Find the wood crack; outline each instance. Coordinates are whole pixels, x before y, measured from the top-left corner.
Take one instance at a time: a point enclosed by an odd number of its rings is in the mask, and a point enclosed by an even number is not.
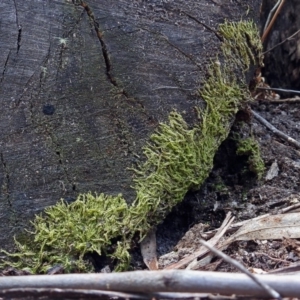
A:
[[[1,76],[0,82],[2,82],[4,78],[7,68],[7,66],[11,52],[11,50],[9,50],[9,52],[7,56],[6,61],[5,61],[2,73],[2,78]]]
[[[93,25],[102,48],[102,54],[105,62],[106,70],[106,75],[109,81],[116,87],[118,87],[118,85],[111,73],[111,62],[109,56],[109,55],[106,44],[103,38],[103,34],[100,29],[99,23],[95,20],[95,17],[93,12],[87,3],[81,0],[80,4],[85,10],[87,14],[93,23]]]
[[[99,23],[96,20],[94,14],[92,10],[86,2],[82,1],[80,1],[79,5],[84,8],[89,17],[92,22],[98,38],[101,45],[102,53],[104,60],[106,68],[106,75],[110,83],[115,87],[119,89],[120,89],[120,94],[125,95],[126,99],[131,101],[133,100],[140,105],[142,109],[144,109],[144,105],[139,101],[130,96],[127,91],[125,91],[122,87],[121,90],[116,80],[111,73],[112,66],[108,51],[107,46],[103,38],[103,34],[100,29]],[[74,3],[77,2],[73,0],[74,4],[78,5],[78,4]]]
[[[12,206],[10,199],[10,178],[9,171],[7,165],[7,164],[5,161],[3,153],[1,151],[0,155],[1,163],[3,167],[4,173],[4,178],[3,183],[1,189],[4,196],[5,194],[6,200],[7,202],[10,207]]]
[[[19,25],[18,15],[18,11],[16,1],[14,0],[15,11],[16,15],[16,22],[18,30],[17,43],[17,53],[18,55],[21,45],[22,31],[22,27],[20,23]]]

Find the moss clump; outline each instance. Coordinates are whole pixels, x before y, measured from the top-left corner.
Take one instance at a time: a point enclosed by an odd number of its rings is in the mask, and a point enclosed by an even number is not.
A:
[[[63,265],[67,271],[88,271],[90,267],[85,264],[83,259],[85,254],[91,252],[108,255],[118,260],[117,270],[126,269],[130,258],[129,250],[133,235],[138,233],[142,239],[150,228],[160,223],[173,207],[182,200],[186,192],[192,187],[199,187],[208,176],[213,166],[213,158],[220,145],[228,135],[234,115],[247,97],[247,90],[243,81],[244,76],[240,76],[239,71],[247,69],[256,55],[255,51],[260,48],[258,32],[253,23],[239,22],[238,24],[226,23],[220,26],[219,31],[224,37],[224,42],[222,47],[225,57],[225,62],[221,65],[219,61],[213,62],[208,71],[209,76],[201,89],[200,94],[206,104],[205,110],[201,112],[197,109],[199,121],[190,128],[181,115],[177,111],[170,112],[168,124],[161,123],[156,132],[151,135],[149,143],[144,147],[145,162],[135,169],[134,186],[136,193],[136,198],[132,205],[128,207],[124,199],[120,196],[115,197],[102,195],[96,196],[91,194],[81,195],[72,205],[66,205],[62,202],[45,210],[45,216],[37,216],[33,223],[35,229],[34,233],[34,241],[29,245],[16,244],[20,252],[9,256],[18,260],[14,263],[6,261],[6,264],[21,268],[29,266],[33,272],[43,272],[53,265],[58,263]],[[239,74],[238,78],[233,74]]]
[[[224,195],[228,194],[228,188],[227,186],[221,177],[222,176],[218,176],[215,181],[217,182],[213,184],[212,183],[212,187],[214,191],[222,195]]]
[[[143,149],[147,160],[136,172],[135,184],[134,188],[137,192],[137,197],[133,205],[134,216],[145,215],[144,224],[140,227],[146,229],[160,222],[171,209],[175,205],[182,200],[186,192],[192,187],[201,185],[208,176],[213,166],[213,158],[218,148],[228,135],[234,115],[248,96],[248,90],[244,82],[244,72],[249,69],[251,63],[262,65],[262,47],[258,30],[254,23],[241,21],[236,23],[226,22],[219,26],[219,32],[224,38],[221,48],[225,59],[223,65],[218,61],[212,63],[208,71],[209,76],[199,93],[207,106],[203,113],[199,112],[200,124],[195,124],[193,128],[189,128],[181,115],[176,112],[170,114],[168,124],[160,124],[159,130],[150,137],[151,142]]]
[[[129,212],[127,204],[121,195],[115,196],[85,194],[79,196],[76,201],[69,205],[62,201],[53,206],[46,208],[44,214],[36,216],[33,223],[34,231],[30,233],[35,239],[24,245],[16,242],[19,253],[13,254],[7,254],[14,260],[13,266],[20,268],[28,267],[32,273],[46,272],[51,266],[58,264],[62,264],[66,271],[87,271],[92,269],[83,259],[86,253],[96,252],[100,255],[110,255],[113,257],[118,257],[119,265],[123,269],[127,267],[130,260],[129,254],[124,251],[120,251],[119,247],[112,244],[112,239],[118,239],[122,244],[123,249],[128,250],[130,246],[126,243],[128,231],[133,230],[127,222]],[[10,260],[7,265],[13,264]]]
[[[248,138],[243,140],[239,140],[237,152],[236,150],[237,155],[243,155],[248,156],[248,163],[250,171],[251,171],[256,174],[258,179],[261,179],[264,173],[265,169],[264,161],[263,160],[261,156],[260,149],[258,142],[254,139],[254,138],[250,137]]]
[[[253,22],[229,22],[225,21],[225,23],[219,26],[219,30],[220,34],[224,37],[224,41],[221,47],[224,55],[228,61],[232,61],[238,68],[243,67],[243,70],[248,70],[251,63],[255,65],[262,66],[263,64],[263,57],[262,52],[263,48],[257,27]]]
[[[228,135],[232,120],[240,104],[245,98],[244,92],[237,83],[234,77],[226,73],[226,65],[223,69],[218,62],[211,64],[209,71],[210,75],[201,91],[201,96],[206,102],[207,106],[203,113],[199,112],[202,122],[189,129],[182,116],[176,112],[172,112],[169,117],[169,124],[161,124],[158,130],[150,138],[151,142],[143,149],[147,159],[136,173],[135,184],[134,188],[137,192],[137,196],[132,208],[133,217],[137,216],[136,223],[141,221],[140,215],[145,216],[140,229],[148,230],[152,226],[160,222],[175,205],[182,200],[187,191],[192,187],[199,187],[208,176],[213,166],[214,155],[221,143]]]

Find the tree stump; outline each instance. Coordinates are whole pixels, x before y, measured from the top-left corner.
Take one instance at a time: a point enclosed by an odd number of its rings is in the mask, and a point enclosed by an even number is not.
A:
[[[8,249],[12,242],[13,235],[28,227],[29,221],[46,207],[54,204],[61,198],[71,202],[79,193],[89,191],[114,195],[122,193],[129,202],[135,198],[132,188],[132,173],[127,169],[139,161],[142,148],[159,123],[166,120],[169,113],[175,109],[183,114],[191,124],[195,119],[194,106],[205,106],[197,92],[206,73],[206,66],[218,51],[220,42],[214,31],[223,20],[237,21],[242,18],[258,20],[259,1],[200,0],[196,1],[140,1],[124,0],[99,1],[93,0],[82,1],[74,0],[40,1],[2,0],[0,4],[0,62],[2,67],[0,96],[1,104],[0,174],[1,188],[0,206],[1,212],[0,235],[1,245]]]

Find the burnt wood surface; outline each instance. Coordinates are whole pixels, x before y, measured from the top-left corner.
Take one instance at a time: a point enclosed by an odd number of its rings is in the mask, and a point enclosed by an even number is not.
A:
[[[234,21],[251,18],[258,22],[259,1],[201,0],[163,1],[111,0],[107,1],[93,0],[82,1],[60,0],[0,0],[0,99],[1,103],[0,120],[0,180],[1,184],[0,207],[1,218],[0,227],[1,247],[10,248],[12,236],[27,227],[31,218],[46,207],[55,204],[61,197],[71,202],[81,192],[93,191],[114,194],[122,193],[129,202],[133,200],[132,173],[127,169],[136,163],[142,147],[159,122],[166,121],[169,111],[176,109],[184,114],[190,123],[194,120],[194,105],[204,105],[196,92],[205,76],[207,63],[217,54],[220,43],[214,32],[207,29],[195,19],[214,29],[226,19]]]

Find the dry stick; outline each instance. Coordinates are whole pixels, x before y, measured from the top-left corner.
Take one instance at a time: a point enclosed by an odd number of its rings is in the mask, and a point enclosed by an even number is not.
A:
[[[267,217],[271,215],[272,214],[268,213],[251,219],[249,219],[230,225],[227,230],[226,233],[233,233],[236,231],[246,223],[252,221],[250,222],[254,222],[263,218]],[[277,214],[283,214],[291,211],[292,210],[300,208],[300,203],[296,203],[285,208],[283,208],[277,211]],[[201,234],[202,238],[207,239],[211,238],[217,231],[217,229],[215,229],[202,233]]]
[[[201,248],[192,254],[186,257],[185,257],[178,262],[172,264],[165,267],[165,270],[178,269],[186,267],[188,264],[197,258],[202,257],[209,252],[206,248],[202,247]],[[217,231],[217,232],[214,237],[210,240],[211,245],[216,245],[220,239],[225,233],[233,221],[235,217],[231,218],[231,212],[228,212],[221,226]]]
[[[283,147],[281,146],[285,147],[288,147],[288,145],[284,144],[279,141],[274,140],[274,143],[278,145],[277,146]],[[294,154],[300,157],[300,151],[299,151],[295,149],[293,149]]]
[[[288,207],[282,209],[278,211],[278,214],[281,214],[286,213],[292,210],[300,208],[300,203],[295,203],[297,204],[294,204]]]
[[[270,103],[295,103],[300,102],[300,97],[295,97],[293,98],[289,98],[279,99],[275,100],[277,99],[267,98],[263,99],[259,98],[255,98],[255,100],[264,101]]]
[[[178,299],[193,298],[209,300],[234,300],[238,299],[234,296],[222,296],[220,295],[216,296],[212,294],[204,293],[168,293],[132,294],[117,292],[111,292],[94,290],[66,289],[47,289],[19,288],[14,289],[0,291],[0,297],[19,298],[24,299],[24,297],[33,297],[38,298],[43,297],[49,297],[57,299],[66,299],[70,298],[75,299],[101,299],[105,296],[110,299],[122,298],[127,299],[143,299],[147,300],[155,298],[156,299],[162,298],[163,299]]]
[[[218,250],[202,239],[200,239],[199,242],[206,247],[213,253],[232,265],[245,274],[249,277],[258,285],[263,289],[264,289],[267,294],[273,298],[281,300],[282,299],[279,293],[266,284],[262,282],[255,276],[249,271],[240,263],[238,261],[234,260],[228,256],[224,253]]]
[[[144,299],[146,300],[150,298],[146,295],[142,294],[136,294],[108,291],[95,290],[75,289],[45,288],[28,288],[16,288],[4,290],[0,290],[0,297],[18,298],[22,297],[23,300],[25,296],[26,297],[33,297],[37,298],[45,296],[51,296],[56,299],[80,298],[81,299],[101,299],[105,296],[112,298],[137,299]]]
[[[300,263],[296,263],[292,264],[286,267],[284,267],[277,269],[269,271],[268,274],[285,274],[297,272],[299,273],[300,271]]]
[[[274,6],[270,11],[268,15],[268,17],[265,24],[263,31],[264,31],[266,30],[272,16],[274,12],[279,5],[281,1],[282,0],[278,0],[276,4]]]
[[[288,264],[291,262],[283,259],[282,259],[274,257],[271,256],[266,253],[260,252],[252,252],[255,256],[257,255],[261,256],[265,256],[272,260],[277,261],[278,263],[282,262],[280,263]]]
[[[232,233],[236,231],[242,226],[246,223],[250,221],[255,221],[268,216],[271,214],[264,214],[266,215],[261,215],[261,216],[246,220],[236,223],[233,224],[229,226],[226,232],[227,233]],[[208,239],[214,235],[215,234],[216,234],[217,229],[213,229],[215,230],[211,230],[204,233],[201,233],[202,238],[207,239]]]
[[[117,273],[77,274],[61,274],[53,276],[45,275],[15,276],[0,277],[0,291],[14,289],[26,288],[69,289],[98,290],[147,294],[161,292],[209,293],[218,293],[222,295],[246,295],[262,297],[265,296],[265,291],[248,277],[247,275],[239,273],[209,272],[182,270],[164,270],[160,271],[140,271]],[[283,275],[279,277],[276,275],[255,275],[259,280],[275,289],[284,297],[295,297],[300,295],[300,276],[288,275]]]
[[[291,263],[289,261],[276,258],[273,257],[265,253],[257,252],[252,252],[256,257],[256,255],[260,256],[264,256],[269,258],[269,259],[274,261],[283,263],[287,264]]]
[[[195,299],[216,300],[237,300],[236,296],[235,295],[231,296],[216,295],[204,293],[157,293],[153,294],[150,295],[152,295],[154,299],[161,299],[159,298],[166,299],[183,299],[187,298],[191,299]]]
[[[274,23],[285,2],[285,0],[281,0],[281,2],[276,11],[274,14],[274,15],[265,31],[264,31],[263,35],[261,39],[262,43],[264,42]]]
[[[294,139],[288,136],[284,133],[276,128],[261,116],[256,112],[252,110],[252,113],[257,120],[259,121],[274,133],[281,137],[282,138],[298,148],[300,148],[300,143]]]
[[[178,89],[186,91],[194,91],[194,89],[188,89],[182,88],[179,86],[159,86],[153,89],[153,90],[168,89]]]
[[[275,91],[288,93],[299,94],[300,96],[300,91],[296,90],[292,90],[280,88],[264,87],[256,87],[256,89],[263,90],[271,91]]]
[[[291,40],[292,38],[300,32],[300,29],[298,30],[293,34],[281,42],[272,47],[266,51],[262,53],[264,55],[269,52],[276,48],[277,47],[281,45],[287,41]]]

